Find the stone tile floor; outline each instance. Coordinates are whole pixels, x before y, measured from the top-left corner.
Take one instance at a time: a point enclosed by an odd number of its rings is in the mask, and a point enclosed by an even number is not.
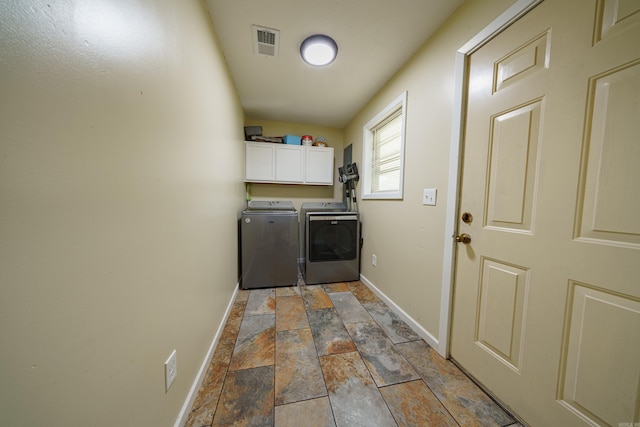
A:
[[[493,401],[452,363],[442,358],[365,285],[358,282],[305,286],[303,281],[297,286],[239,291],[185,426],[307,426],[369,427],[377,426],[519,426],[514,419]]]

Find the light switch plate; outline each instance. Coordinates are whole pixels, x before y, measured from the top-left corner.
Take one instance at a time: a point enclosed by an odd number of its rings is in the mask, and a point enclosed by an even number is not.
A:
[[[167,392],[171,386],[177,375],[177,369],[176,350],[174,350],[166,361],[164,366],[165,368],[165,392]]]
[[[423,205],[436,205],[436,198],[437,190],[435,189],[424,189],[423,192]]]

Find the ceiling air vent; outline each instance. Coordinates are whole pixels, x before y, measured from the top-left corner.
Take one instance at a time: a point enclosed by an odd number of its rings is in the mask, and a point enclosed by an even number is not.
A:
[[[278,30],[252,25],[253,36],[254,52],[257,54],[274,57],[278,56],[279,44],[279,38],[280,32]]]

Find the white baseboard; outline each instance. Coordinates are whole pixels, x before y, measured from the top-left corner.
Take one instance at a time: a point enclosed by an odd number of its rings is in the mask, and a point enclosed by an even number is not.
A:
[[[369,288],[382,300],[406,323],[422,338],[432,347],[437,350],[439,343],[438,339],[425,329],[403,310],[381,291],[371,282],[367,278],[360,274],[360,281]]]
[[[195,378],[191,388],[187,396],[184,404],[174,424],[174,427],[183,427],[185,424],[190,410],[196,398],[203,381],[212,357],[233,306],[237,294],[239,290],[239,282],[236,286],[233,294],[222,319],[202,363],[202,364]]]

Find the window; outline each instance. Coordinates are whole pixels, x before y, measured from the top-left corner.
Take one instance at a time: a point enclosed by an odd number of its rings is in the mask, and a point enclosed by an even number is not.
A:
[[[403,199],[404,150],[407,92],[404,92],[364,126],[363,131],[363,154],[362,199]]]

